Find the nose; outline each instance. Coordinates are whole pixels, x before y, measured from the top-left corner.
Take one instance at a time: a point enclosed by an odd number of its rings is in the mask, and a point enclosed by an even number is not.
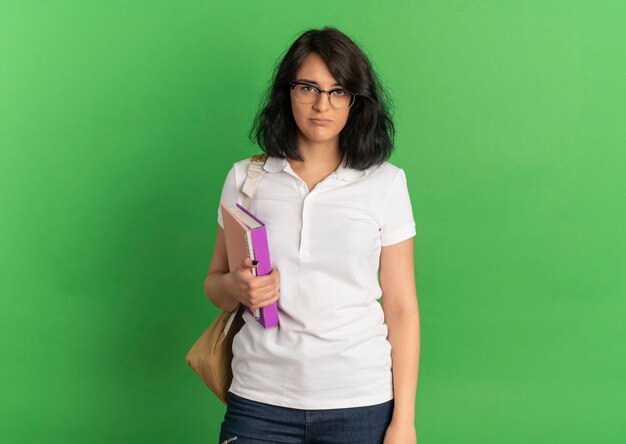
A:
[[[313,105],[314,109],[315,109],[321,112],[328,110],[330,107],[330,97],[328,93],[324,92],[323,92],[321,93],[320,93],[317,99],[314,103]]]

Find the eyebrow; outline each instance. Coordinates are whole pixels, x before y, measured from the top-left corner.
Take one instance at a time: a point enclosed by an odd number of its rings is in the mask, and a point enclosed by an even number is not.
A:
[[[305,79],[296,79],[298,80],[296,81],[309,83],[319,86],[319,83],[313,80]],[[341,86],[341,84],[337,83],[336,83],[332,86]]]

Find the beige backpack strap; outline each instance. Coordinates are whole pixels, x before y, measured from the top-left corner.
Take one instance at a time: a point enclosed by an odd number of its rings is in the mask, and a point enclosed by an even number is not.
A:
[[[250,204],[256,193],[257,187],[263,175],[263,167],[269,155],[266,153],[252,156],[247,173],[247,177],[242,186],[242,193],[244,194],[243,203],[243,208],[249,209]]]

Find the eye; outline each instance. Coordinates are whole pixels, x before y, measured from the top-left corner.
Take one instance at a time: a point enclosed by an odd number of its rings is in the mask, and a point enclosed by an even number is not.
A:
[[[337,90],[332,93],[339,97],[348,95],[348,91],[344,90]]]
[[[305,85],[299,85],[299,89],[303,92],[308,93],[316,92],[316,88],[311,86]]]

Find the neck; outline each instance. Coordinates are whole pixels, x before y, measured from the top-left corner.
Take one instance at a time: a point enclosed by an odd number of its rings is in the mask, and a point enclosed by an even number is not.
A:
[[[303,161],[289,160],[290,164],[294,170],[321,171],[329,170],[333,171],[339,166],[343,159],[343,155],[339,149],[338,139],[329,142],[315,143],[303,140],[300,136],[297,142],[299,154],[303,157]]]

